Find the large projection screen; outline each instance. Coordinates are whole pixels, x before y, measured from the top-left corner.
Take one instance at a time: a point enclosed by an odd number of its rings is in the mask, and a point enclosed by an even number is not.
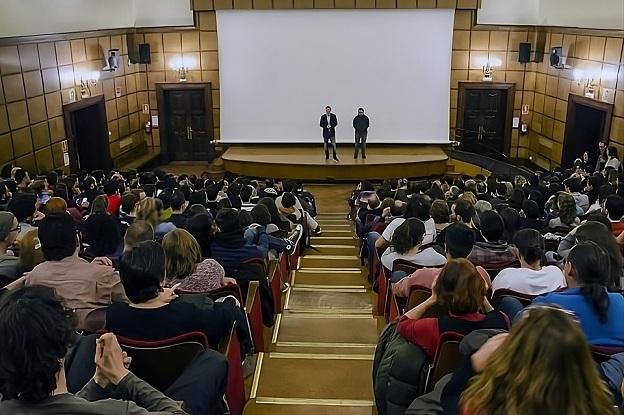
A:
[[[331,105],[339,124],[335,134],[338,142],[353,141],[352,121],[359,107],[364,107],[371,120],[368,143],[449,143],[450,74],[454,9],[428,10],[289,10],[285,11],[233,10],[217,10],[220,86],[220,138],[225,143],[318,143],[322,141],[319,121],[326,105]]]

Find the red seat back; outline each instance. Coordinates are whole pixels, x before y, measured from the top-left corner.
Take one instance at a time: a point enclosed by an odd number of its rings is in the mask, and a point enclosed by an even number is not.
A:
[[[464,336],[458,333],[452,332],[446,332],[441,335],[434,359],[427,369],[423,392],[427,393],[432,391],[436,383],[444,376],[454,371],[459,366],[460,356],[459,345]]]
[[[512,297],[518,300],[522,305],[527,306],[531,304],[533,300],[536,296],[517,292],[509,289],[497,289],[492,295],[492,304],[497,305],[500,300],[504,297]]]

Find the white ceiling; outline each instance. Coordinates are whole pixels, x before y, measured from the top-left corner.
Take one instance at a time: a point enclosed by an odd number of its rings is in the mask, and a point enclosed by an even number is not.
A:
[[[595,29],[624,30],[624,0],[482,0],[482,7],[478,12],[478,24],[510,25],[531,25],[550,26],[573,27]]]
[[[0,0],[0,37],[21,36],[134,27],[181,26],[193,25],[193,15],[190,5],[190,0]]]

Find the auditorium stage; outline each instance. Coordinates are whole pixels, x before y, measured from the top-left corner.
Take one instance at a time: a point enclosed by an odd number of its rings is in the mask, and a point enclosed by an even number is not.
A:
[[[291,178],[305,180],[345,180],[378,179],[440,175],[445,173],[448,158],[443,145],[367,145],[367,159],[353,159],[353,146],[341,145],[338,149],[339,162],[325,161],[322,145],[231,145],[222,156],[225,170],[247,176]]]

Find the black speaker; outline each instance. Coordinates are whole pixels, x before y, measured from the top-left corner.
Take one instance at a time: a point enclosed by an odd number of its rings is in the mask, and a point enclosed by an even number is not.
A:
[[[519,62],[522,63],[526,63],[530,62],[531,48],[531,43],[520,43],[519,46]]]
[[[127,34],[127,47],[128,59],[131,64],[138,63],[139,59],[139,55],[137,37],[136,33],[132,32]]]
[[[563,66],[562,47],[560,46],[556,47],[551,47],[550,61],[550,65],[558,69],[563,69],[564,65]]]
[[[139,54],[139,63],[144,64],[149,64],[151,63],[151,59],[150,46],[147,42],[143,44],[139,44],[138,46]]]

